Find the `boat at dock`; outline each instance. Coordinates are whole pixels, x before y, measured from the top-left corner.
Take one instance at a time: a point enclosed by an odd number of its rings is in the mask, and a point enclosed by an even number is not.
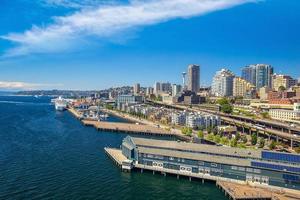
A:
[[[55,108],[55,109],[59,111],[63,111],[66,110],[68,103],[68,101],[60,96],[58,98],[54,100]]]

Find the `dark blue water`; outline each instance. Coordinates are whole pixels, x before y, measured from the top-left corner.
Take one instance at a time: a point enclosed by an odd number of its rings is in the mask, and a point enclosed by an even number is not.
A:
[[[226,199],[220,191],[211,183],[202,184],[196,181],[190,182],[183,178],[179,180],[171,176],[152,175],[151,173],[140,173],[136,172],[126,173],[121,172],[106,155],[102,149],[107,146],[119,147],[122,140],[126,135],[114,133],[99,132],[91,127],[85,127],[68,112],[56,112],[48,97],[35,98],[31,97],[8,97],[0,96],[0,199],[99,199],[103,200],[114,199],[130,200],[135,199],[216,199],[220,200]],[[111,121],[123,121],[120,119],[112,117]]]

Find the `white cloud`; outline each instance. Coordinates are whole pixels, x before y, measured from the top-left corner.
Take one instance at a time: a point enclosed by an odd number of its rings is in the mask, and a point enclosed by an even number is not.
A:
[[[5,56],[13,56],[26,55],[32,53],[58,52],[66,50],[80,38],[87,36],[96,36],[102,38],[108,38],[127,30],[138,27],[155,24],[178,18],[187,18],[202,15],[211,12],[228,8],[246,3],[259,1],[257,0],[132,0],[129,4],[115,5],[104,5],[102,2],[100,6],[94,6],[93,9],[82,9],[68,16],[58,17],[54,17],[54,23],[45,27],[35,27],[22,33],[11,33],[0,38],[16,43],[16,47],[7,51]],[[64,4],[68,2],[75,4],[81,1],[67,0],[47,0],[54,2]],[[86,0],[82,2],[93,2],[90,0]]]
[[[44,84],[34,83],[18,82],[4,81],[0,81],[0,89],[11,90],[29,90],[45,88],[50,87],[56,87],[63,86],[60,84]]]

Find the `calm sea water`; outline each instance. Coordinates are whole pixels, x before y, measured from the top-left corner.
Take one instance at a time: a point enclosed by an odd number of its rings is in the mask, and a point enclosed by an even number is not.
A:
[[[113,133],[100,132],[90,127],[85,127],[68,112],[56,112],[50,103],[50,99],[46,97],[37,98],[28,97],[0,96],[0,199],[94,199],[109,200],[120,199],[124,200],[141,199],[165,199],[169,200],[186,199],[211,199],[219,200],[226,199],[213,183],[207,183],[203,184],[197,181],[190,182],[184,178],[178,180],[172,176],[153,175],[149,173],[142,174],[138,172],[124,173],[107,157],[103,150],[104,146],[119,147],[122,140],[126,135]],[[117,118],[111,118],[112,121],[123,121]]]

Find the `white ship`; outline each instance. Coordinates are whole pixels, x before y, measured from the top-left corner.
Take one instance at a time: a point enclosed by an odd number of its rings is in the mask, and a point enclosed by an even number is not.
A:
[[[54,100],[55,108],[55,109],[59,111],[63,111],[67,108],[67,104],[68,104],[67,100],[62,98],[60,95],[58,98]]]

